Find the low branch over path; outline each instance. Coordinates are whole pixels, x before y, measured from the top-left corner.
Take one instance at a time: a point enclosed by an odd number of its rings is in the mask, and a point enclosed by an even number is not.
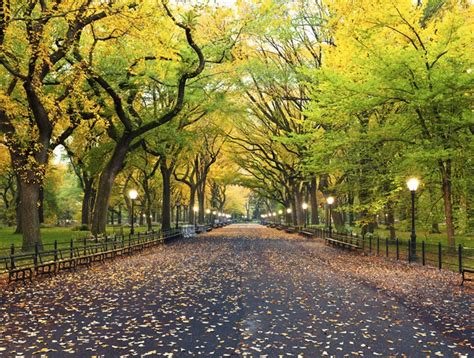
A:
[[[364,256],[328,247],[318,240],[310,240],[257,225],[232,225],[192,239],[179,240],[138,255],[15,288],[4,288],[0,308],[0,354],[62,353],[67,352],[82,356],[104,354],[108,356],[169,353],[176,357],[191,357],[282,355],[311,357],[328,355],[397,356],[468,356],[472,351],[470,306],[472,302],[472,287],[460,288],[457,274]]]

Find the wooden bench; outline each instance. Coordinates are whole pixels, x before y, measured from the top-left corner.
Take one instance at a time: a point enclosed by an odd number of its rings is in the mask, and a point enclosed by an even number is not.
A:
[[[312,232],[308,230],[302,229],[304,230],[299,231],[299,235],[300,234],[306,237],[313,237],[315,234]]]
[[[358,238],[355,238],[351,236],[342,235],[336,234],[332,234],[332,237],[326,237],[325,240],[327,244],[331,244],[332,245],[350,249],[356,249],[356,250],[361,248],[360,243]]]
[[[131,254],[135,251],[140,251],[153,245],[162,243],[167,239],[171,239],[181,236],[181,232],[177,231],[171,231],[163,236],[159,233],[152,232],[143,234],[131,240],[121,240],[117,241],[116,237],[103,239],[89,245],[85,240],[83,246],[73,246],[72,241],[70,247],[38,252],[20,253],[13,256],[7,255],[0,257],[0,272],[8,273],[9,282],[18,281],[32,280],[34,274],[38,276],[43,275],[53,275],[62,270],[73,270],[82,265],[90,266],[94,262],[101,262],[108,259],[112,259],[119,255]],[[1,267],[5,268],[1,272]]]
[[[473,278],[466,278],[466,273],[470,274],[474,274],[474,270],[470,269],[462,269],[462,279],[461,286],[463,286],[465,281],[473,281]]]

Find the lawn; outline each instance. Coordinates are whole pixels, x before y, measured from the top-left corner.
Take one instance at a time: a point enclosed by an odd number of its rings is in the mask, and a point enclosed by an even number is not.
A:
[[[46,228],[41,228],[41,234],[44,247],[52,247],[56,239],[59,246],[64,246],[69,245],[70,240],[73,239],[76,241],[89,236],[91,232],[85,231],[77,231],[70,227],[50,227]],[[12,243],[17,250],[22,246],[22,234],[14,234],[14,227],[2,227],[0,230],[0,256],[8,254]],[[128,235],[131,229],[127,226],[120,227],[116,226],[115,227],[109,226],[107,229],[107,234],[111,235],[115,233],[120,234],[123,227],[123,234]],[[145,232],[148,228],[145,226],[139,226],[135,228],[135,232]],[[155,230],[159,229],[159,226],[153,226]]]
[[[446,233],[431,233],[426,230],[417,230],[416,233],[417,237],[417,241],[424,241],[428,244],[438,244],[439,241],[443,246],[447,246],[447,238]],[[474,236],[470,235],[455,235],[456,245],[461,244],[465,247],[474,248]],[[398,238],[406,240],[410,238],[411,232],[409,231],[405,231],[397,230],[396,234]],[[389,231],[382,226],[374,232],[380,237],[384,238],[389,236]]]

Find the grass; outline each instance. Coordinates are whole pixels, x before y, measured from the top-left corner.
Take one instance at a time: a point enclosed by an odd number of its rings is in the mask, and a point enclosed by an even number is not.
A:
[[[448,246],[447,237],[445,232],[437,233],[432,233],[427,230],[417,229],[416,232],[417,237],[417,241],[421,243],[423,240],[427,244],[437,244],[441,241],[442,246]],[[455,241],[456,245],[462,244],[465,248],[474,248],[474,235],[455,235]],[[399,227],[396,227],[396,237],[402,240],[406,240],[410,239],[411,232],[403,230]],[[384,225],[381,224],[375,231],[375,234],[382,239],[389,237],[389,232]],[[356,227],[351,230],[355,233],[360,234],[360,228]],[[324,225],[319,225],[316,227],[324,228]],[[444,226],[440,225],[440,230],[443,231],[443,227]]]
[[[448,245],[446,233],[431,233],[426,230],[417,230],[416,233],[417,237],[417,241],[424,241],[428,244],[438,244],[439,241],[444,246]],[[474,248],[474,236],[470,235],[456,235],[455,238],[456,245],[461,244],[465,247]],[[412,232],[408,231],[397,230],[396,234],[399,239],[409,240],[411,233]],[[389,236],[389,231],[382,227],[374,231],[379,237],[384,238]]]
[[[63,246],[67,245],[71,239],[78,240],[85,237],[89,237],[90,232],[86,231],[80,231],[74,230],[70,227],[51,227],[47,228],[41,228],[41,232],[42,242],[45,247],[52,246],[55,240],[57,240],[59,246]],[[12,243],[14,244],[16,249],[21,248],[22,242],[22,235],[13,233],[15,229],[14,227],[2,227],[0,230],[0,255],[8,254]],[[109,226],[107,229],[107,234],[111,235],[115,233],[120,234],[121,232],[120,227],[113,227]],[[135,226],[135,232],[143,232],[147,231],[147,226]],[[130,231],[129,226],[123,226],[123,234],[128,235]],[[159,226],[154,226],[153,229],[159,229]]]

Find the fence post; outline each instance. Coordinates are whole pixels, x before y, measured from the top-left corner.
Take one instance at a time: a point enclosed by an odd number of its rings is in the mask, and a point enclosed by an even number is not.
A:
[[[370,234],[369,239],[369,253],[372,253],[372,237]]]
[[[36,268],[38,264],[39,248],[39,244],[37,241],[35,244],[34,264],[35,268]]]
[[[57,240],[55,240],[54,243],[54,262],[56,262],[58,258]]]
[[[399,240],[400,239],[396,238],[396,260],[399,260]]]
[[[15,247],[13,243],[12,242],[10,249],[10,260],[11,266],[10,264],[11,269],[14,269],[15,267],[15,260],[14,256],[15,252]]]
[[[425,251],[425,241],[422,241],[422,264],[424,267],[425,263],[425,258],[426,260]]]
[[[70,258],[72,259],[74,256],[74,242],[72,238],[70,240]]]
[[[458,259],[459,269],[459,273],[462,273],[462,244],[459,244],[458,249]]]
[[[389,257],[389,251],[388,238],[385,239],[386,249],[386,257]]]
[[[377,256],[379,256],[380,248],[380,241],[378,235],[377,237]]]
[[[83,253],[85,257],[86,253],[86,248],[87,244],[86,240],[87,240],[85,236],[83,239]]]
[[[442,267],[442,249],[441,242],[439,242],[438,245],[438,267],[441,271]]]

